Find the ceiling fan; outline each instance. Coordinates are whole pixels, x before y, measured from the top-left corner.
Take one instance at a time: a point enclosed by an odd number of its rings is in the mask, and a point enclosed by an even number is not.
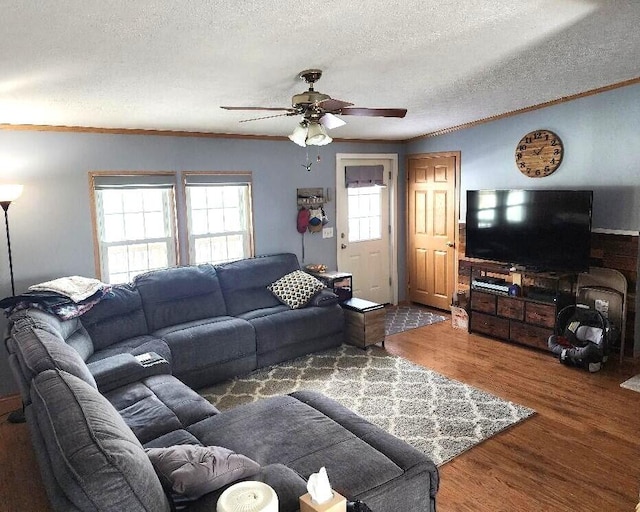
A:
[[[245,122],[283,116],[301,115],[303,119],[289,137],[292,141],[302,146],[311,145],[325,145],[333,140],[326,133],[325,129],[332,129],[346,124],[338,115],[370,116],[403,118],[407,114],[407,109],[389,108],[372,108],[352,107],[352,103],[335,99],[314,89],[314,84],[322,77],[322,71],[318,69],[308,69],[299,73],[298,77],[309,85],[309,90],[293,96],[291,102],[291,107],[244,107],[224,106],[220,107],[227,110],[262,111],[270,111],[283,113],[242,120],[241,122]]]

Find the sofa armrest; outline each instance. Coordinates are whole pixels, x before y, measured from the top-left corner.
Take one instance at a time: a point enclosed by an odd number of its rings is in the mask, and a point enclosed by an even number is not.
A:
[[[309,302],[307,306],[319,306],[324,307],[339,303],[340,299],[336,294],[329,289],[326,288],[321,290],[315,295],[312,298]]]
[[[146,353],[136,357],[128,353],[119,354],[92,362],[87,365],[97,384],[99,390],[104,393],[125,385],[140,381],[151,376],[161,374],[171,374],[171,370],[168,361],[155,353],[150,352],[148,358]]]

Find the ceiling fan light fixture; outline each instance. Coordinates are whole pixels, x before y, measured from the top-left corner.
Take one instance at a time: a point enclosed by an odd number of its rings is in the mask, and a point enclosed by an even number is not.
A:
[[[289,139],[293,142],[302,147],[306,147],[307,143],[307,136],[308,130],[306,124],[303,122],[297,126],[289,136]]]
[[[332,142],[332,138],[328,135],[325,129],[321,124],[316,122],[313,122],[308,124],[308,131],[306,141],[306,145],[314,145],[319,146],[326,145]]]
[[[332,129],[340,127],[346,125],[346,122],[341,119],[335,115],[331,113],[327,112],[320,118],[319,122],[327,129]]]

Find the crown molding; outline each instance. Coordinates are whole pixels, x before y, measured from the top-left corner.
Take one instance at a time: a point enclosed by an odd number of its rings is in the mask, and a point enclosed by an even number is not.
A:
[[[526,113],[590,96],[606,92],[620,88],[640,83],[640,76],[632,79],[579,93],[572,95],[566,96],[546,102],[496,115],[432,132],[415,137],[409,138],[404,140],[405,143],[438,136],[469,128]]]
[[[11,124],[5,123],[0,125],[0,130],[13,131],[38,131],[88,133],[127,135],[165,136],[178,137],[215,138],[279,141],[285,141],[290,140],[285,136],[276,136],[190,131],[116,128],[105,128],[85,126],[47,125],[23,124]],[[640,83],[640,76],[628,80],[538,104],[469,122],[406,139],[351,139],[333,138],[335,142],[369,143],[376,144],[389,144],[406,143],[447,134],[457,131],[556,105]]]

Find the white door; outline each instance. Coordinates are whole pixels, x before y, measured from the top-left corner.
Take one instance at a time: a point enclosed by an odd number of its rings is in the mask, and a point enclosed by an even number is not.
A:
[[[397,172],[397,155],[355,155],[337,154],[336,205],[337,265],[339,271],[352,273],[353,277],[353,296],[379,303],[395,303],[397,291],[395,275],[394,234],[391,228],[393,215],[392,202]],[[347,187],[345,180],[346,166],[383,166],[383,186]]]

